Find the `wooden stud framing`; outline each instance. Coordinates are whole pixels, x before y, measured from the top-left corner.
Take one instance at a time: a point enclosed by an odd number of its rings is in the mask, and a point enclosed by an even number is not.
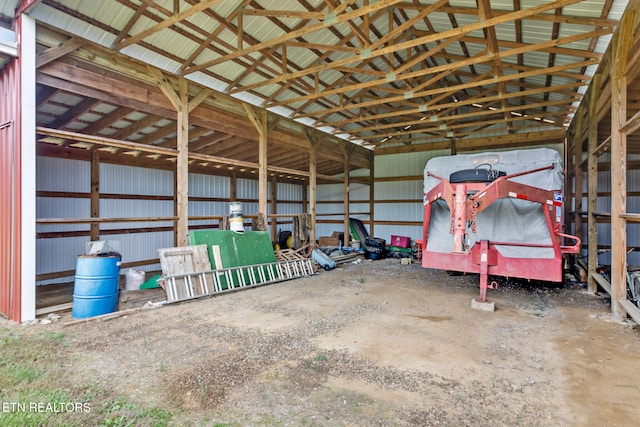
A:
[[[90,212],[92,218],[100,218],[100,189],[99,191],[100,183],[100,153],[96,150],[92,150],[91,161],[91,182],[90,186],[91,190],[90,199]],[[92,223],[90,230],[90,240],[95,241],[99,240],[100,236],[98,223]]]
[[[188,151],[189,129],[188,86],[186,79],[180,79],[179,84],[179,104],[175,106],[177,110],[177,142],[178,146],[177,167],[177,211],[178,221],[176,226],[178,241],[178,246],[184,246],[188,245],[188,183],[189,155]]]
[[[354,149],[354,145],[346,141],[340,143],[340,148],[344,156],[344,176],[343,191],[344,213],[344,224],[343,245],[348,248],[349,244],[350,224],[350,160]]]
[[[612,316],[614,320],[620,321],[626,318],[627,313],[622,303],[627,298],[627,291],[626,276],[627,272],[626,259],[627,237],[626,230],[626,220],[622,215],[626,213],[626,194],[627,190],[626,177],[627,148],[626,133],[622,130],[625,124],[627,115],[627,81],[625,71],[629,48],[632,42],[632,26],[634,13],[627,13],[623,15],[619,30],[612,40],[615,60],[610,61],[611,71],[611,170],[612,177],[611,220],[612,245],[611,258],[611,296]]]
[[[267,111],[263,109],[258,109],[248,104],[242,103],[249,119],[259,133],[259,161],[258,182],[259,192],[258,215],[263,217],[264,224],[261,223],[260,217],[258,221],[258,228],[266,227],[267,209],[268,171],[268,159],[267,155],[268,151],[267,139],[268,129]]]
[[[277,179],[275,175],[271,177],[271,198],[270,196],[271,202],[271,215],[278,215],[277,202]],[[273,217],[271,224],[271,237],[272,243],[276,241],[278,225],[277,218]]]
[[[374,234],[375,216],[374,212],[375,210],[375,158],[374,153],[375,152],[371,151],[368,158],[369,162],[369,221],[370,233],[373,237]]]
[[[316,170],[317,162],[317,149],[321,141],[317,130],[311,130],[307,129],[305,132],[306,137],[309,147],[309,211],[311,218],[311,223],[310,242],[316,242],[316,210],[317,188],[317,174]]]
[[[588,213],[596,212],[597,208],[598,187],[598,156],[595,149],[598,145],[598,126],[597,111],[598,99],[600,95],[601,73],[597,73],[594,77],[590,92],[588,116],[588,207],[587,209]],[[597,283],[594,277],[596,273],[598,261],[597,247],[598,243],[598,234],[597,219],[594,215],[588,214],[588,269],[587,274],[588,290],[591,294],[597,292]]]

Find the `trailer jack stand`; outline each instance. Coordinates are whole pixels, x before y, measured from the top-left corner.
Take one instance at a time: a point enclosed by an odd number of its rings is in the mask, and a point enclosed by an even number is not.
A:
[[[489,250],[489,245],[487,240],[482,240],[480,243],[480,294],[479,298],[472,299],[471,303],[471,307],[479,310],[491,312],[495,311],[495,303],[487,301],[487,289],[497,289],[498,285],[494,280],[489,285],[488,280]]]

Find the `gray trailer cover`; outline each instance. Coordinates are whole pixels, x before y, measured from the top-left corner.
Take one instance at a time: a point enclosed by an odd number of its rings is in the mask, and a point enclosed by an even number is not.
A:
[[[424,171],[424,192],[426,193],[438,185],[440,180],[427,175],[431,173],[448,180],[452,172],[479,167],[502,171],[508,175],[553,165],[552,169],[542,171],[513,178],[512,181],[555,192],[554,199],[562,201],[563,177],[562,158],[557,151],[545,148],[537,149],[467,154],[434,158],[428,161]],[[504,198],[496,201],[477,216],[477,232],[473,233],[469,226],[467,230],[469,248],[481,240],[487,240],[495,242],[514,242],[528,244],[552,244],[552,238],[542,210],[550,208],[536,203],[514,198]],[[427,250],[434,252],[451,252],[453,248],[453,236],[450,232],[450,212],[446,203],[441,199],[432,204]],[[553,249],[502,245],[497,247],[503,256],[515,258],[554,258]],[[552,214],[559,218],[562,214],[562,207],[554,207]]]

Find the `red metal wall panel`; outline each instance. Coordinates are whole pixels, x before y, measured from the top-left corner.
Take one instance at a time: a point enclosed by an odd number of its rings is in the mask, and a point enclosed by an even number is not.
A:
[[[21,165],[20,100],[20,60],[12,59],[0,72],[0,313],[12,320],[21,321]]]

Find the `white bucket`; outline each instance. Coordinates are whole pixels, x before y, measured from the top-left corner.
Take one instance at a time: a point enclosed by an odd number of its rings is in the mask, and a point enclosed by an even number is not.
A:
[[[241,216],[237,217],[230,217],[229,220],[229,227],[231,231],[238,232],[244,232],[245,230],[244,229],[243,218],[244,217]]]
[[[229,205],[229,216],[232,217],[241,217],[243,214],[243,206],[242,202],[230,202]]]
[[[130,269],[126,273],[125,290],[139,290],[141,285],[145,282],[145,272],[140,270]]]
[[[243,215],[243,206],[242,202],[229,202],[229,227],[231,231],[238,232],[244,232]]]

